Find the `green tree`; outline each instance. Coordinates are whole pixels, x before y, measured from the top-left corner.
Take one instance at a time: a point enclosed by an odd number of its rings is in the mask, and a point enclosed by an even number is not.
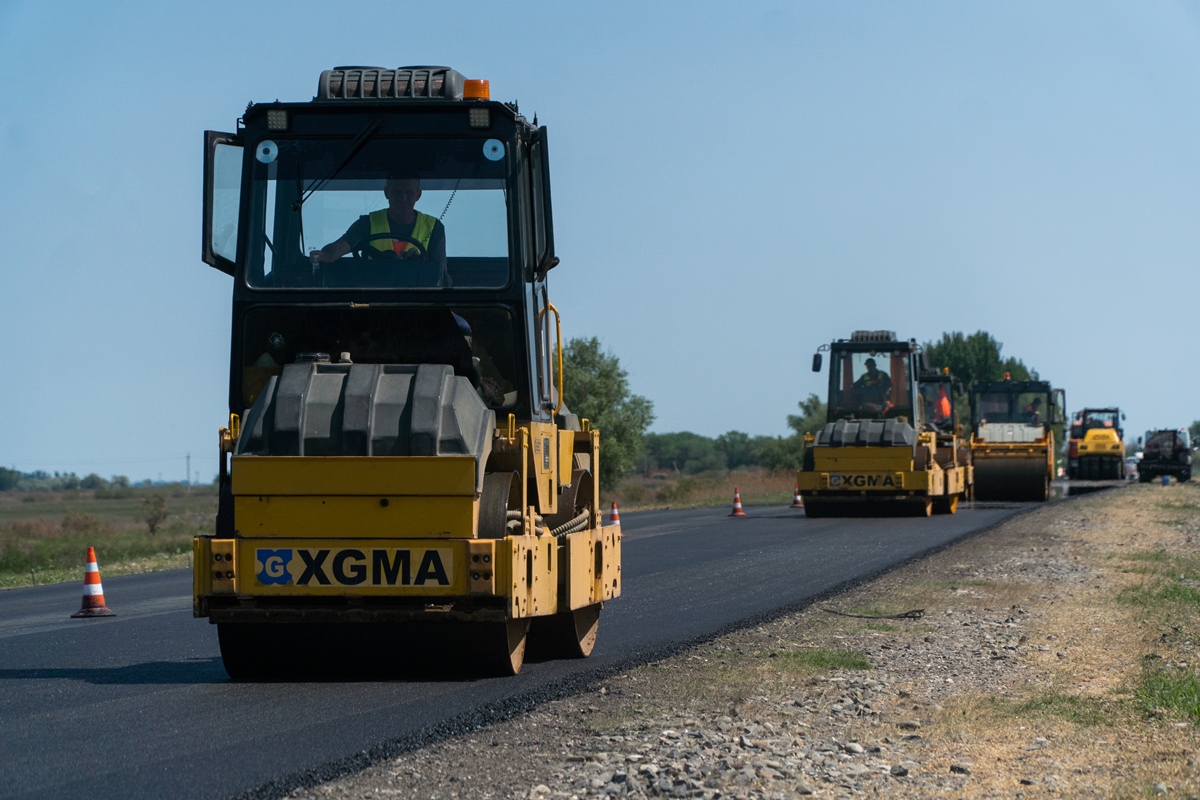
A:
[[[577,338],[570,340],[564,349],[563,374],[565,400],[572,411],[582,418],[588,418],[601,435],[600,478],[603,486],[610,487],[633,470],[642,453],[645,431],[654,420],[653,405],[649,399],[630,393],[627,372],[621,368],[617,356],[602,351],[598,338]]]
[[[163,494],[154,493],[144,498],[141,518],[147,525],[150,534],[155,534],[159,526],[170,515]]]
[[[827,407],[817,394],[812,394],[798,403],[801,414],[788,414],[787,425],[793,431],[792,435],[771,440],[761,451],[761,465],[773,469],[797,469],[801,464],[804,448],[804,434],[815,434],[825,426],[827,417]]]
[[[1200,446],[1200,420],[1195,420],[1189,427],[1189,437],[1193,446],[1193,447]]]
[[[827,406],[816,393],[811,393],[808,397],[798,402],[798,406],[802,413],[797,415],[788,414],[787,419],[787,425],[799,436],[809,433],[815,434],[825,426],[827,418]]]
[[[646,434],[644,438],[644,455],[642,460],[647,467],[659,469],[674,469],[683,473],[692,474],[709,470],[726,468],[726,458],[713,439],[690,432],[680,432],[657,434]]]
[[[1021,360],[1014,357],[1004,358],[1001,353],[1003,345],[987,332],[981,330],[967,336],[960,332],[944,333],[938,343],[925,342],[924,349],[931,366],[938,369],[949,367],[952,374],[966,386],[973,381],[1002,381],[1005,372],[1010,373],[1013,381],[1039,380],[1038,373],[1024,364]]]
[[[91,473],[80,480],[80,488],[92,490],[99,489],[108,489],[109,482],[95,473]]]
[[[763,436],[750,436],[744,432],[736,431],[730,431],[717,437],[715,441],[717,449],[723,454],[726,468],[731,470],[744,466],[754,466],[761,465],[764,451],[772,446],[777,437]]]

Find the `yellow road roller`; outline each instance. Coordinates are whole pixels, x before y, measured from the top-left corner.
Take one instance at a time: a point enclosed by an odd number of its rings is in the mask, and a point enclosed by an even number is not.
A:
[[[1075,413],[1071,423],[1068,450],[1068,477],[1073,480],[1123,480],[1125,476],[1125,449],[1121,424],[1125,415],[1116,407],[1104,408],[1086,408]]]
[[[1003,381],[975,381],[969,388],[972,427],[970,447],[975,479],[974,498],[980,501],[1038,502],[1048,500],[1050,483],[1053,479],[1056,454],[1054,428],[1064,423],[1065,392],[1044,381],[1013,381],[1006,375]]]
[[[407,666],[452,652],[451,667],[510,675],[520,671],[528,645],[551,657],[585,657],[594,647],[602,603],[621,595],[620,528],[604,525],[598,502],[599,432],[563,404],[561,320],[549,297],[547,274],[555,265],[547,131],[521,115],[516,104],[492,101],[489,84],[444,67],[344,68],[324,71],[312,102],[250,104],[231,133],[205,133],[203,260],[234,278],[228,426],[220,429],[219,508],[214,531],[194,541],[194,614],[216,624],[224,666],[234,679],[269,679],[368,657]]]
[[[955,513],[959,500],[973,496],[974,474],[968,442],[963,439],[963,429],[958,417],[956,399],[962,395],[961,383],[955,379],[948,368],[922,370],[919,382],[919,398],[921,402],[925,429],[935,434],[937,446],[933,456],[945,475],[946,486],[944,496],[935,500],[935,512],[939,509]]]
[[[802,465],[796,477],[807,516],[912,514],[926,516],[934,512],[953,513],[966,488],[966,472],[956,469],[947,470],[938,462],[938,433],[925,427],[923,403],[918,397],[918,380],[923,363],[922,352],[915,340],[899,341],[892,331],[856,331],[850,337],[822,346],[813,358],[813,371],[820,372],[823,352],[829,351],[830,359],[827,424],[815,435],[806,436]]]

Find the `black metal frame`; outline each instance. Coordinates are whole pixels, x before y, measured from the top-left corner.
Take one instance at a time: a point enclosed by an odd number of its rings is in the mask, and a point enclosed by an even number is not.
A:
[[[830,367],[826,402],[831,403],[836,391],[840,391],[840,376],[836,375],[834,353],[884,353],[890,355],[897,352],[905,353],[909,361],[910,382],[909,389],[909,403],[914,413],[911,422],[916,430],[923,428],[923,409],[919,408],[918,397],[919,377],[921,370],[921,359],[922,349],[914,340],[865,342],[845,340],[839,340],[829,345],[830,356]],[[834,421],[830,415],[827,421]]]
[[[521,393],[515,413],[520,420],[549,420],[551,413],[539,392],[539,373],[551,374],[551,347],[539,347],[532,284],[541,289],[547,271],[555,265],[546,128],[535,128],[510,105],[488,101],[407,100],[375,101],[252,104],[245,112],[238,134],[205,132],[204,262],[234,276],[230,347],[229,412],[244,414],[242,383],[244,320],[250,310],[265,306],[342,307],[349,305],[410,306],[427,308],[504,307],[512,313],[517,364],[526,374],[513,376]],[[211,252],[213,150],[218,143],[237,140],[247,152],[262,139],[352,137],[375,117],[383,120],[376,136],[415,136],[425,138],[496,138],[506,143],[510,280],[500,289],[298,288],[251,287],[246,279],[250,204],[254,162],[243,158],[237,261],[234,265]],[[535,219],[538,213],[529,154],[535,142],[541,146],[541,225],[547,245],[540,263],[534,263]],[[484,129],[470,126],[469,110],[483,107],[490,111],[491,127]],[[288,113],[288,131],[271,131],[267,125],[267,110]]]

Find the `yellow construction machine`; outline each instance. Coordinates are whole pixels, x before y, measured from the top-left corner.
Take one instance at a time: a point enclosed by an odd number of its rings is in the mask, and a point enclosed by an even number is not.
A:
[[[961,384],[953,377],[948,367],[940,370],[923,369],[919,381],[919,395],[922,405],[925,430],[935,434],[937,446],[933,456],[945,475],[946,487],[943,496],[935,501],[935,510],[956,511],[959,500],[973,497],[974,475],[969,445],[963,438],[963,429],[958,417],[956,400],[962,393]]]
[[[1068,478],[1075,480],[1123,480],[1125,476],[1125,449],[1121,424],[1124,416],[1117,407],[1104,408],[1087,408],[1075,413],[1070,429],[1067,469]]]
[[[602,602],[620,595],[620,528],[604,525],[598,502],[599,433],[563,403],[561,323],[548,295],[547,274],[555,265],[546,129],[522,117],[515,103],[493,102],[487,81],[471,80],[446,67],[343,68],[324,71],[312,102],[250,104],[234,133],[206,133],[203,260],[234,277],[228,427],[220,430],[219,510],[214,532],[194,539],[194,614],[216,624],[224,666],[234,679],[274,678],[370,657],[401,668],[454,653],[450,666],[501,674],[519,672],[527,645],[553,657],[584,657],[593,649]]]
[[[915,340],[898,341],[892,331],[855,331],[850,338],[823,345],[813,359],[813,371],[820,372],[823,351],[830,352],[830,368],[827,423],[817,435],[806,435],[802,466],[796,476],[807,517],[842,515],[954,513],[967,488],[969,471],[955,465],[945,469],[938,458],[938,433],[925,425],[923,402],[918,396],[918,381],[924,358]]]
[[[974,498],[981,501],[1039,502],[1049,500],[1049,484],[1053,481],[1056,453],[1054,428],[1064,423],[1065,396],[1062,389],[1054,389],[1047,381],[1012,381],[1007,374],[1002,381],[973,382],[969,389],[972,424],[970,447],[975,477]]]

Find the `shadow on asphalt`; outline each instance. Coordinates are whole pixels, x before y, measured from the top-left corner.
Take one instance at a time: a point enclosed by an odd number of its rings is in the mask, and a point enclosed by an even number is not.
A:
[[[82,681],[98,685],[174,685],[223,683],[229,680],[222,666],[220,657],[173,662],[158,661],[115,667],[0,669],[0,681],[13,680],[59,680]]]

